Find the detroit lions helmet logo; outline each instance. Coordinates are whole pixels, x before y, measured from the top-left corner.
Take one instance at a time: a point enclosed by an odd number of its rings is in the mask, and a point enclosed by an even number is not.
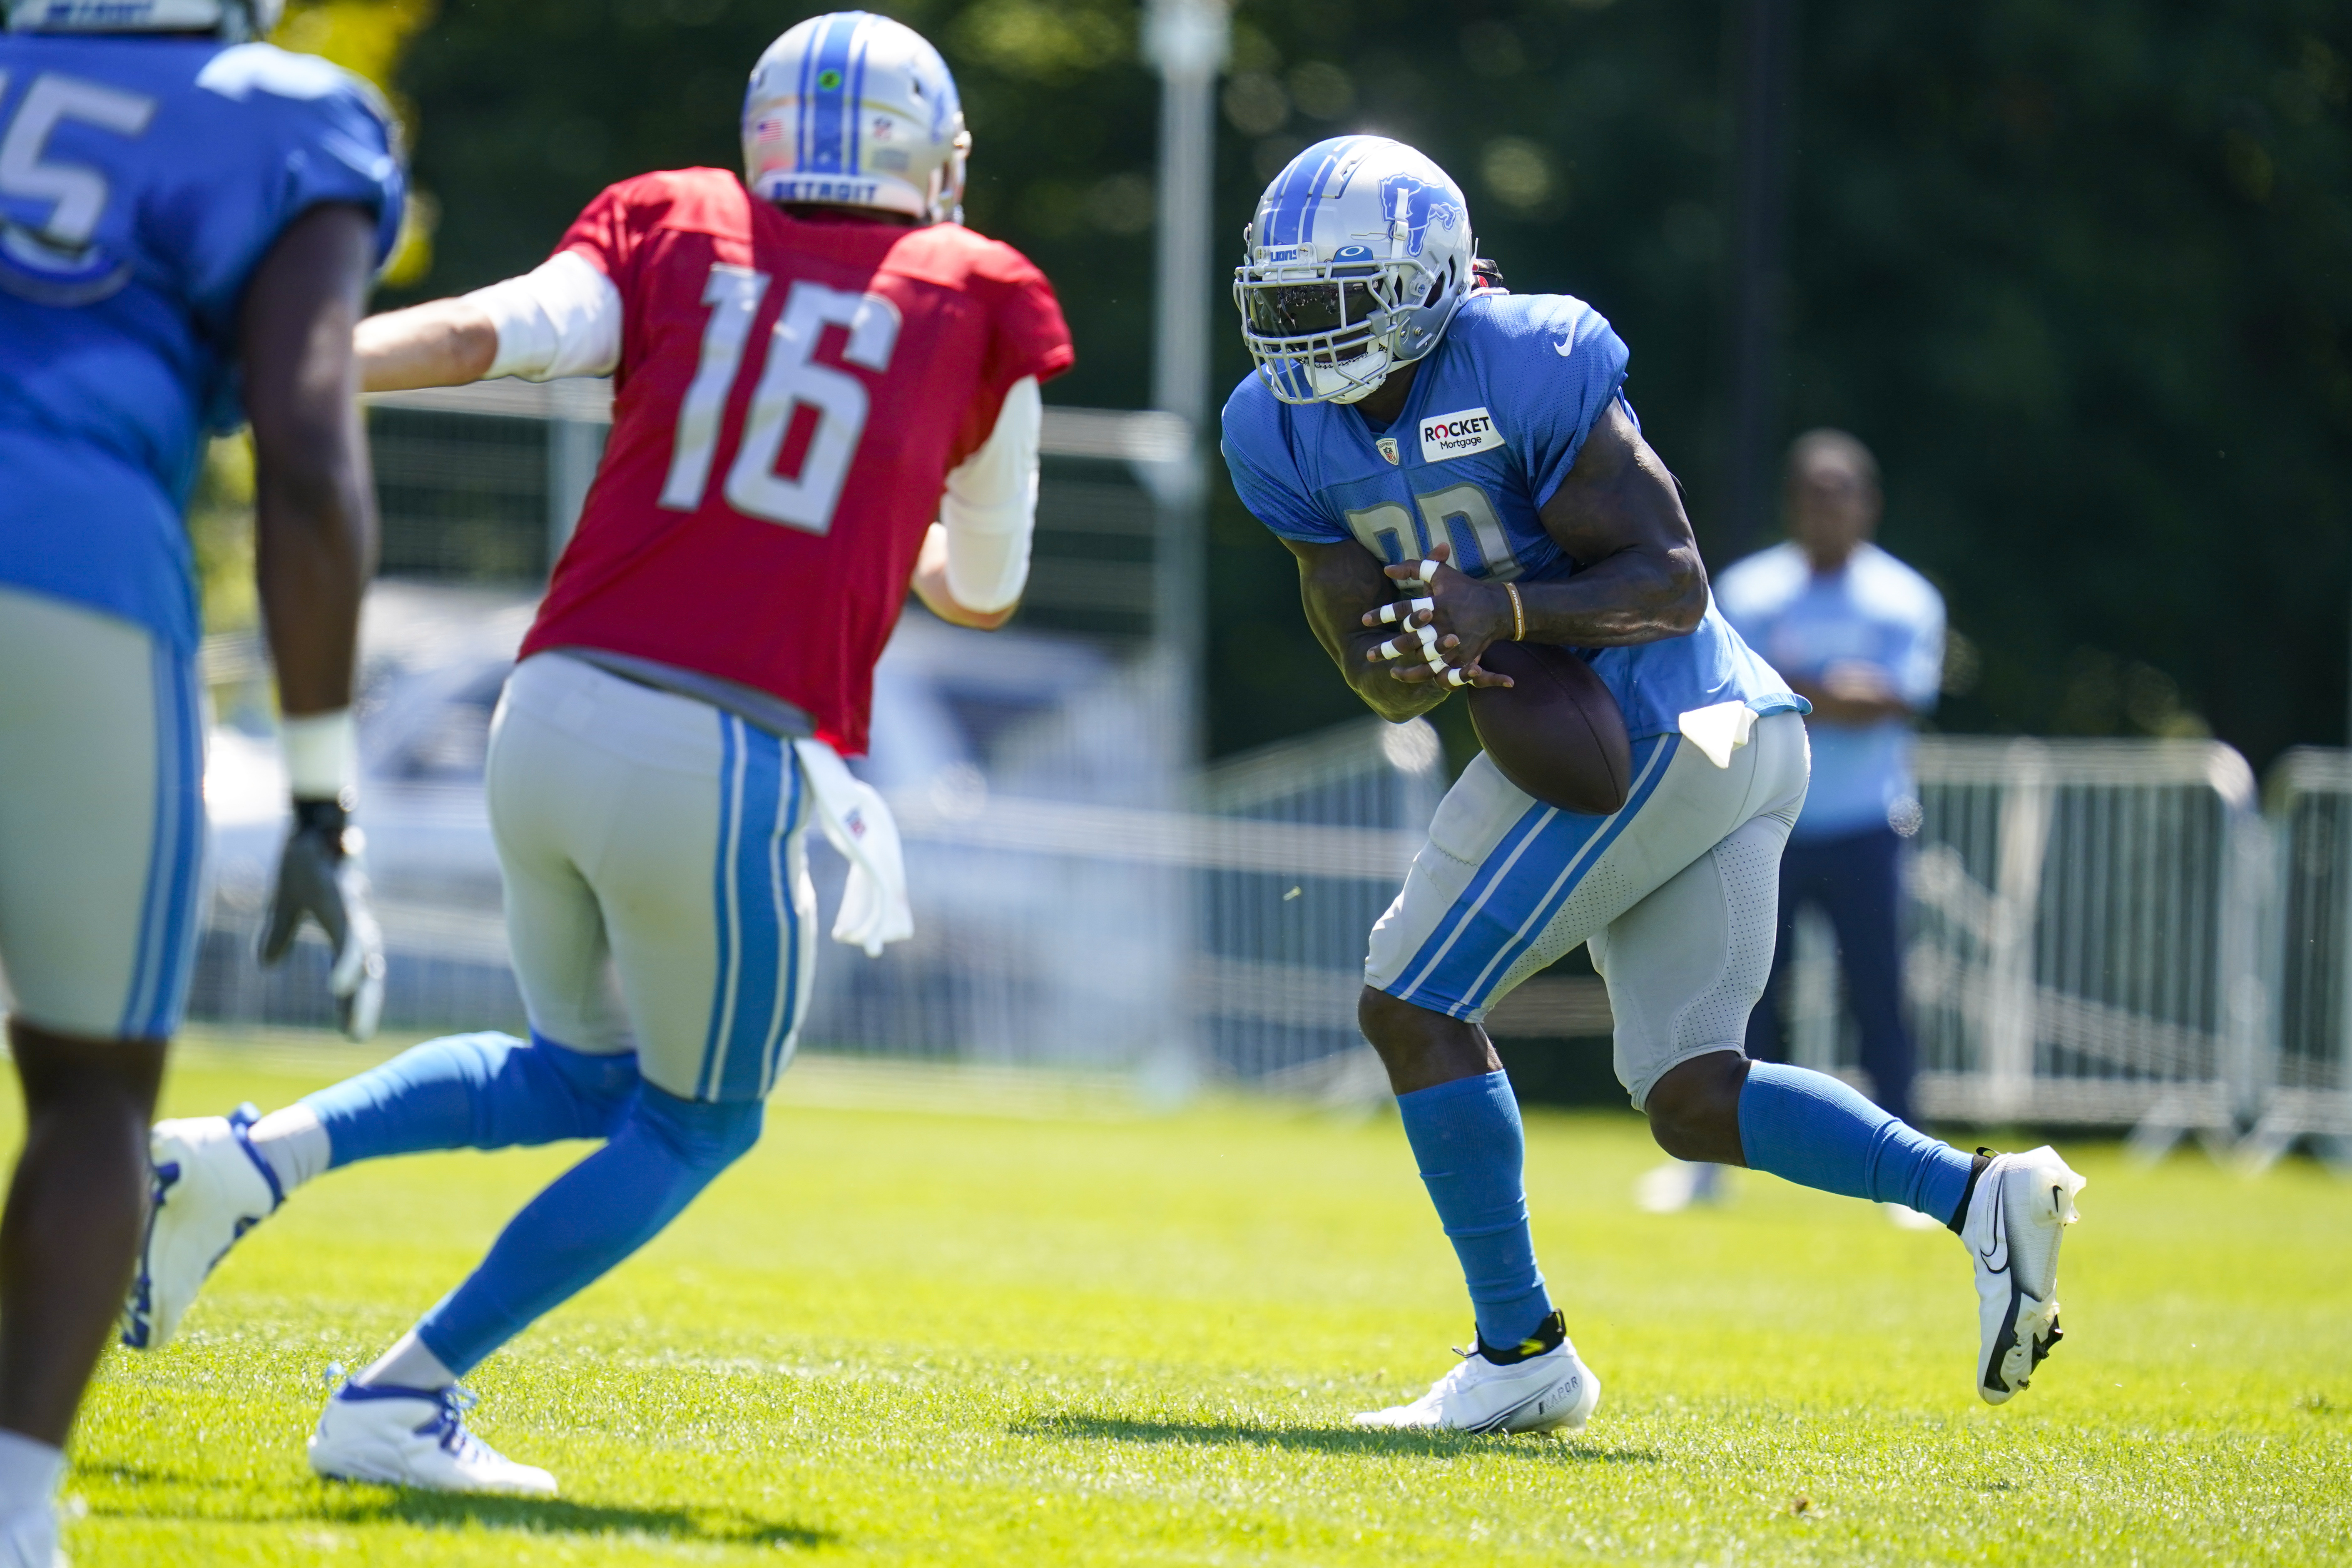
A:
[[[1462,207],[1446,188],[1427,182],[1412,174],[1398,173],[1381,179],[1377,187],[1382,211],[1389,220],[1391,238],[1403,237],[1407,256],[1421,256],[1430,224],[1433,221],[1453,232],[1465,217]]]

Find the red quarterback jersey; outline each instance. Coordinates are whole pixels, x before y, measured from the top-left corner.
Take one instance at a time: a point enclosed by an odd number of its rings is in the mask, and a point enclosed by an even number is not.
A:
[[[913,228],[856,217],[805,221],[750,195],[733,173],[702,168],[651,174],[609,187],[584,210],[561,242],[604,271],[624,300],[624,331],[610,438],[579,521],[521,652],[584,646],[653,659],[769,691],[809,713],[821,738],[853,754],[866,746],[873,668],[894,626],[948,473],[988,439],[1012,384],[1067,370],[1075,354],[1057,300],[1045,277],[1015,249],[951,223]]]

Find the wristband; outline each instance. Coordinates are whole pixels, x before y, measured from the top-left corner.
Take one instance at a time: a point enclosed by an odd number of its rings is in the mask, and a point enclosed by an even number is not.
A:
[[[295,799],[352,803],[356,798],[357,762],[356,727],[350,708],[321,714],[285,718],[281,723],[281,744],[290,793]]]
[[[1526,622],[1523,603],[1516,584],[1507,582],[1503,584],[1510,600],[1514,619],[1513,641],[1525,640]]]

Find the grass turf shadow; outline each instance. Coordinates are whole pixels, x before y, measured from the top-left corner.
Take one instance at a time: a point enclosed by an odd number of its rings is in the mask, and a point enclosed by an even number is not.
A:
[[[1008,1426],[1008,1434],[1022,1436],[1109,1440],[1151,1444],[1252,1447],[1346,1456],[1445,1458],[1475,1454],[1500,1453],[1533,1460],[1567,1464],[1657,1464],[1662,1457],[1653,1448],[1594,1448],[1573,1437],[1523,1440],[1516,1435],[1482,1435],[1347,1427],[1286,1426],[1242,1422],[1194,1422],[1146,1420],[1071,1412],[1036,1417]]]
[[[369,1486],[352,1488],[347,1506],[327,1510],[341,1522],[396,1521],[420,1525],[470,1524],[543,1534],[634,1535],[671,1540],[802,1547],[822,1546],[837,1539],[832,1531],[750,1517],[724,1510],[596,1505],[557,1500],[441,1494]]]
[[[546,1535],[631,1535],[658,1539],[772,1546],[814,1547],[835,1542],[834,1531],[760,1519],[726,1510],[593,1505],[560,1500],[432,1493],[369,1483],[328,1483],[313,1506],[237,1514],[209,1511],[191,1517],[192,1521],[288,1524],[309,1521],[347,1525],[394,1522],[428,1526],[468,1523]],[[229,1483],[142,1467],[107,1466],[109,1479],[215,1491],[226,1489]],[[145,1520],[172,1518],[170,1510],[100,1506],[90,1510],[95,1516]]]

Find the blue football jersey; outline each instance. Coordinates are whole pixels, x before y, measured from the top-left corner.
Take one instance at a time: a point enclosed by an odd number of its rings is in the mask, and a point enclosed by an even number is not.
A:
[[[137,621],[173,647],[192,648],[199,632],[184,510],[207,436],[242,423],[234,358],[240,303],[254,269],[291,220],[321,203],[353,203],[376,215],[379,257],[388,256],[400,222],[405,183],[387,121],[371,89],[335,66],[259,44],[232,47],[188,38],[0,34],[0,580]]]
[[[1629,352],[1603,317],[1570,296],[1475,293],[1459,308],[1438,347],[1425,357],[1396,423],[1377,431],[1355,406],[1328,403],[1284,405],[1254,374],[1237,388],[1223,410],[1223,448],[1236,490],[1252,513],[1276,533],[1296,540],[1333,543],[1353,539],[1391,564],[1425,556],[1433,542],[1450,541],[1454,565],[1488,581],[1539,582],[1570,576],[1575,567],[1543,527],[1538,513],[1569,473],[1592,425],[1622,389]],[[1633,740],[1674,731],[1684,710],[1739,700],[1764,714],[1804,706],[1711,606],[1692,635],[1632,647],[1580,650],[1616,698]]]

